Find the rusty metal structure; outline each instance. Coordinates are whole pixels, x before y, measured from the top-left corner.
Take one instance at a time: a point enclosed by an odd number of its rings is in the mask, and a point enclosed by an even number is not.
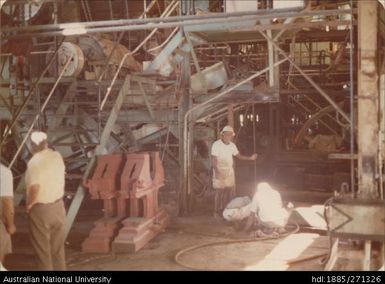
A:
[[[201,198],[210,186],[210,146],[223,126],[227,124],[234,126],[240,151],[246,154],[257,152],[261,157],[254,166],[238,163],[237,180],[246,188],[256,180],[267,177],[285,186],[297,196],[309,192],[330,197],[336,192],[344,197],[331,203],[332,236],[337,237],[365,237],[367,254],[371,249],[370,242],[379,238],[377,230],[369,230],[373,235],[341,225],[339,213],[347,211],[350,219],[373,218],[384,213],[384,207],[378,205],[384,198],[385,119],[383,114],[385,93],[385,9],[381,1],[264,0],[246,1],[224,0],[149,0],[139,1],[117,0],[39,0],[33,1],[1,0],[0,103],[0,141],[1,161],[9,166],[18,178],[17,203],[23,198],[23,175],[26,160],[30,157],[28,137],[33,129],[47,130],[50,144],[64,156],[67,170],[68,194],[71,198],[67,221],[67,235],[86,194],[104,201],[105,216],[97,222],[90,236],[95,236],[86,247],[96,247],[105,252],[114,248],[135,251],[154,236],[145,235],[154,225],[160,232],[169,221],[164,212],[159,210],[157,200],[164,173],[167,196],[176,200],[180,216],[188,214],[197,198]],[[144,185],[132,180],[132,171],[138,179],[142,174],[151,185]],[[140,216],[150,221],[143,223],[123,218]],[[151,176],[151,160],[159,176]],[[137,205],[144,202],[146,210],[138,212]],[[138,152],[161,153],[136,156]],[[142,172],[131,163],[141,164]],[[125,225],[118,233],[120,221]]]

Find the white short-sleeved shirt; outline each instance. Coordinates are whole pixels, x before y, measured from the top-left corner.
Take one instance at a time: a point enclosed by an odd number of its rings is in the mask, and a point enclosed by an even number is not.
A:
[[[27,197],[29,193],[28,190],[31,185],[38,184],[40,187],[37,199],[37,203],[51,203],[64,196],[65,174],[65,167],[63,159],[59,152],[50,149],[46,149],[35,154],[28,163],[26,173]]]
[[[238,148],[237,147],[234,143],[230,142],[229,144],[225,144],[220,138],[219,140],[215,141],[212,146],[211,153],[212,156],[216,156],[218,164],[217,163],[218,168],[226,168],[233,167],[233,156],[235,156],[239,154]]]
[[[278,191],[271,189],[258,189],[254,195],[251,204],[251,212],[255,213],[259,218],[263,222],[272,223],[278,226],[284,226],[286,222],[288,215],[287,210],[283,206],[281,196]]]
[[[0,197],[13,197],[13,176],[11,170],[2,164],[0,164]]]

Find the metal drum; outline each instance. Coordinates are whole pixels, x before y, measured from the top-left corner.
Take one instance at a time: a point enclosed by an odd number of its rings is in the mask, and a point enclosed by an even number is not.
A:
[[[95,78],[98,78],[103,69],[105,62],[106,58],[108,58],[116,43],[106,38],[100,38],[96,36],[86,36],[80,38],[78,42],[79,47],[83,50],[84,55],[87,60],[88,70],[92,70]],[[106,78],[112,78],[114,75],[116,70],[124,56],[126,54],[130,52],[124,45],[118,44],[115,49],[113,54],[109,61],[110,65],[105,75]],[[123,67],[131,71],[136,72],[140,72],[142,69],[141,64],[135,60],[133,56],[126,56]]]
[[[65,71],[64,76],[69,77],[77,77],[83,69],[85,60],[83,53],[80,47],[73,43],[69,42],[63,42],[58,51],[58,59],[59,65],[57,69],[56,59],[51,65],[48,71],[51,76],[56,76],[56,72],[60,73],[63,69],[64,66],[70,57],[72,57],[71,62]],[[48,63],[53,55],[53,53],[49,53],[46,57],[46,63]],[[56,50],[52,46],[49,50],[53,52]]]

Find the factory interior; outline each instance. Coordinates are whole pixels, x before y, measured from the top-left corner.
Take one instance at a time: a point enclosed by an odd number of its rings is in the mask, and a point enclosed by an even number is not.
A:
[[[13,251],[4,258],[3,265],[7,270],[39,270],[29,228],[26,173],[33,154],[31,135],[34,131],[46,132],[48,147],[60,153],[65,165],[64,204],[65,208],[64,245],[66,270],[259,271],[384,271],[385,257],[385,170],[385,0],[6,0],[0,0],[0,162],[12,172],[15,233],[11,235]],[[253,230],[240,230],[235,222],[213,215],[219,189],[213,185],[216,155],[212,155],[213,143],[223,138],[226,128],[233,132],[232,140],[242,156],[257,158],[234,159],[235,196],[252,198],[259,184],[268,183],[281,197],[283,206],[291,205],[290,214],[283,228],[271,234]]]

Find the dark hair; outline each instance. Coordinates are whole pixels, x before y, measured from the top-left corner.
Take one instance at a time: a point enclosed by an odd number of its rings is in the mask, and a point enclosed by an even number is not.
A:
[[[32,144],[32,150],[33,154],[37,153],[47,148],[48,144],[47,145],[47,140],[44,140],[39,143],[40,144],[35,144],[34,142],[30,143]]]

